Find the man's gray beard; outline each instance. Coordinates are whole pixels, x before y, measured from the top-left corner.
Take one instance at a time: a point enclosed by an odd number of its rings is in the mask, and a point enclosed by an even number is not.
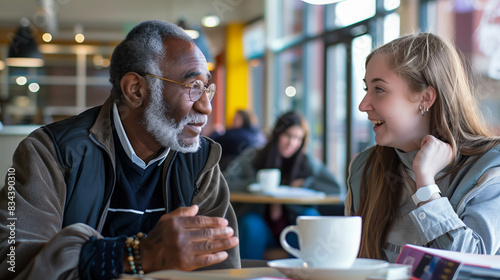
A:
[[[184,153],[189,153],[196,152],[200,146],[199,136],[196,137],[195,142],[190,145],[186,144],[181,137],[183,129],[189,123],[206,123],[207,117],[201,114],[196,116],[187,115],[177,124],[173,118],[166,117],[168,109],[163,100],[162,89],[162,85],[160,80],[156,81],[149,82],[150,94],[149,102],[146,107],[142,122],[145,128],[155,139],[161,146]]]

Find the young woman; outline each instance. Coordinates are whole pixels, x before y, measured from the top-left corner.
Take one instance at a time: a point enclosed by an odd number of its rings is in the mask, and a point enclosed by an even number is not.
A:
[[[486,254],[499,254],[500,242],[500,162],[500,138],[495,136],[484,124],[477,104],[466,65],[453,46],[436,35],[426,33],[405,36],[395,40],[375,50],[367,57],[365,78],[366,94],[359,106],[360,111],[366,112],[374,127],[376,145],[358,154],[351,164],[348,182],[348,192],[345,202],[347,215],[360,215],[363,219],[363,231],[359,257],[395,260],[402,246],[407,243],[457,251]]]
[[[340,188],[335,178],[322,163],[305,153],[306,141],[309,129],[304,117],[296,112],[287,112],[277,120],[270,139],[266,145],[261,149],[250,148],[246,150],[229,165],[224,174],[231,191],[245,191],[250,184],[256,182],[256,174],[259,169],[277,168],[281,170],[281,185],[314,189],[330,194],[340,194]],[[302,215],[320,215],[315,208],[309,206],[289,205],[285,206],[279,205],[262,205],[258,206],[240,205],[233,205],[238,216],[240,239],[240,250],[242,259],[263,259],[265,249],[279,246],[279,235],[282,229],[290,224],[294,224],[297,216]],[[297,241],[292,238],[288,241],[296,245]]]

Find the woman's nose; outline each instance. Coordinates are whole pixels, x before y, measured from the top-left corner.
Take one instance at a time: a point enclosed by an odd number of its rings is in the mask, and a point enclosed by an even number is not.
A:
[[[365,94],[364,98],[363,98],[358,107],[359,111],[364,112],[371,110],[372,107],[369,101],[368,94]]]

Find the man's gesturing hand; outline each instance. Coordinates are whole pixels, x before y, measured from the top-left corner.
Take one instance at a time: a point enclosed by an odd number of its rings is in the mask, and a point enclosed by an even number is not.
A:
[[[143,268],[145,272],[168,269],[191,270],[215,264],[223,261],[229,256],[225,251],[238,245],[238,238],[233,236],[235,231],[228,226],[228,221],[224,218],[201,216],[195,216],[199,209],[197,205],[189,207],[181,207],[170,213],[163,215],[155,227],[141,243],[140,252],[143,264]]]

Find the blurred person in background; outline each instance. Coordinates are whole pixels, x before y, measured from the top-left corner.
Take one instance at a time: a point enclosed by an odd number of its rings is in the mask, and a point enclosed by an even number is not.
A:
[[[312,156],[305,153],[309,127],[305,119],[300,113],[292,111],[286,113],[279,117],[272,131],[272,135],[266,145],[262,149],[251,148],[247,149],[228,166],[224,173],[226,180],[231,191],[246,191],[249,185],[256,182],[256,175],[258,170],[274,168],[281,169],[281,180],[280,184],[298,188],[307,188],[331,194],[341,194],[341,188],[332,173],[327,170],[326,166]],[[240,237],[240,251],[242,259],[263,259],[266,249],[273,248],[280,248],[279,241],[279,235],[284,227],[295,223],[297,215],[309,215],[316,216],[321,214],[313,206],[301,205],[284,205],[272,204],[270,205],[234,205],[238,218]],[[298,246],[296,236],[290,235],[288,241],[293,245]]]
[[[220,144],[222,148],[222,155],[219,164],[221,170],[225,170],[228,164],[245,150],[252,147],[259,148],[263,146],[266,142],[266,138],[264,134],[255,124],[255,118],[251,112],[243,110],[238,110],[235,114],[232,127],[223,133],[218,133],[214,132],[211,137],[212,139]]]

